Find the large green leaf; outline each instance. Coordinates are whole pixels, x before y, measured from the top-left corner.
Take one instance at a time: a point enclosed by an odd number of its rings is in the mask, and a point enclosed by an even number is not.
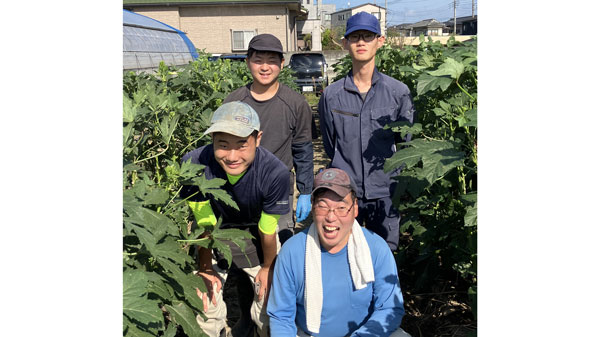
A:
[[[477,107],[466,112],[465,113],[465,117],[466,121],[465,123],[461,125],[459,123],[459,126],[473,126],[477,127]]]
[[[215,199],[220,201],[229,206],[237,210],[239,210],[239,208],[235,202],[229,194],[225,191],[221,189],[207,189],[202,191],[205,193],[212,194],[215,198]]]
[[[402,165],[406,165],[405,168],[410,168],[417,164],[421,159],[424,154],[427,154],[423,150],[412,147],[408,147],[403,149],[399,150],[395,153],[389,158],[385,160],[384,167],[384,172],[390,172],[402,166]]]
[[[158,324],[162,324],[163,319],[162,312],[158,305],[158,301],[154,300],[150,300],[146,297],[147,291],[148,278],[143,271],[137,270],[123,272],[123,314],[132,319],[144,324],[148,324],[153,323]]]
[[[143,202],[144,205],[150,205],[163,204],[168,200],[170,196],[168,191],[162,188],[150,188],[146,195],[145,196]]]
[[[437,151],[454,148],[454,144],[448,141],[436,140],[431,140],[420,138],[421,139],[416,139],[408,143],[409,145],[427,152],[430,153]]]
[[[124,92],[123,94],[123,122],[126,123],[130,123],[134,121],[137,112],[133,102]]]
[[[156,257],[159,264],[167,270],[178,283],[182,289],[174,289],[177,291],[183,290],[185,292],[193,293],[195,299],[199,298],[196,295],[195,291],[196,287],[202,291],[206,291],[205,285],[201,278],[197,276],[192,272],[185,271],[179,266],[167,259],[162,257]]]
[[[469,227],[478,225],[477,224],[477,204],[476,202],[474,206],[467,206],[466,211],[466,213],[464,217],[465,226]]]
[[[448,173],[451,169],[464,164],[464,152],[451,149],[446,149],[423,157],[423,177],[428,180],[431,184]]]
[[[175,323],[181,326],[186,334],[190,337],[200,337],[207,336],[201,330],[196,320],[196,316],[192,310],[184,303],[179,301],[175,301],[172,305],[165,305],[165,307],[170,314]]]
[[[163,299],[169,300],[173,295],[173,290],[171,286],[167,284],[167,281],[163,277],[158,274],[154,272],[147,272],[148,279],[148,283],[147,290],[149,294],[152,293],[159,297]]]
[[[428,73],[433,76],[445,76],[447,75],[456,80],[461,76],[464,71],[464,65],[457,61],[452,58],[446,58],[443,63],[437,70],[433,71],[429,71]]]
[[[423,176],[423,169],[419,167],[412,168],[414,169],[404,171],[396,178],[398,181],[395,194],[398,194],[397,202],[394,204],[399,204],[399,196],[407,192],[414,198],[417,198],[425,189],[431,185]]]
[[[231,265],[232,257],[231,249],[227,244],[220,240],[216,239],[214,239],[213,243],[213,247],[223,254],[228,263],[228,265]]]
[[[175,324],[169,324],[163,336],[164,337],[175,337],[177,333],[177,329]]]
[[[172,136],[178,123],[180,115],[176,115],[173,117],[167,116],[163,118],[159,127],[161,133],[162,139],[165,144],[169,145]]]
[[[142,227],[133,224],[127,221],[127,217],[124,220],[124,227],[131,232],[133,231],[136,235],[140,242],[140,243],[144,244],[147,249],[152,250],[156,246],[157,240],[149,231]]]
[[[428,92],[440,88],[443,92],[449,87],[452,82],[452,79],[447,77],[432,76],[428,74],[424,73],[418,77],[417,82],[417,94],[422,95]]]
[[[384,129],[390,129],[394,132],[399,132],[401,137],[404,137],[409,134],[416,135],[422,133],[422,125],[419,123],[410,124],[409,122],[405,121],[397,121],[384,126]]]
[[[125,316],[123,322],[126,322],[127,326],[126,330],[124,334],[124,337],[156,337],[156,334],[146,331],[139,329],[136,323],[129,321]]]
[[[193,259],[182,249],[181,245],[177,243],[175,239],[171,237],[167,237],[163,240],[152,249],[151,252],[154,256],[159,256],[170,259],[180,265],[184,266],[186,262],[192,264],[194,263]]]
[[[165,234],[168,226],[175,226],[172,220],[165,215],[144,207],[136,206],[129,206],[124,204],[124,209],[129,216],[123,219],[125,221],[137,224],[145,227],[153,234],[156,240],[160,240]]]

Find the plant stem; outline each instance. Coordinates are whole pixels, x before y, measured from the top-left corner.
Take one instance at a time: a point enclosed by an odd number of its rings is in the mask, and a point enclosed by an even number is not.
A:
[[[192,194],[186,198],[177,203],[173,205],[173,209],[172,207],[171,210],[165,210],[165,211],[164,215],[168,215],[175,207],[191,198],[199,193],[199,191]],[[166,209],[166,207],[164,208]]]
[[[155,158],[163,154],[169,149],[169,145],[168,144],[164,151],[157,154],[153,156],[149,157],[146,158],[141,160],[135,161],[132,163],[135,164],[146,161],[147,160]]]
[[[457,85],[461,90],[462,91],[474,101],[476,100],[459,84],[458,79],[456,82]]]
[[[164,210],[165,209],[166,210],[171,202],[172,202],[177,195],[179,195],[180,192],[183,187],[184,186],[180,186],[180,188],[178,190],[169,201],[165,206]],[[167,214],[165,213],[164,213],[162,214]]]
[[[182,155],[187,148],[191,145],[196,143],[199,140],[205,136],[203,135],[201,135],[201,136],[197,138],[184,147],[179,153],[179,155]]]

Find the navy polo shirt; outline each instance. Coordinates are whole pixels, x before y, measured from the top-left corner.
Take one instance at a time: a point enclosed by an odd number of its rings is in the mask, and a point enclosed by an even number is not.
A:
[[[191,163],[205,165],[204,174],[207,180],[219,177],[227,182],[221,188],[229,194],[239,207],[239,211],[214,198],[212,194],[203,195],[201,192],[190,198],[189,201],[204,201],[209,200],[216,218],[222,217],[224,224],[228,223],[230,227],[243,226],[247,224],[257,224],[262,211],[268,214],[287,214],[290,210],[289,200],[290,176],[289,170],[280,160],[267,150],[261,147],[257,148],[256,155],[252,163],[241,178],[233,186],[228,180],[226,173],[214,157],[213,145],[209,144],[191,151],[183,156],[182,161],[184,162],[191,159]],[[182,187],[181,196],[185,198],[199,191],[198,186],[186,185]]]

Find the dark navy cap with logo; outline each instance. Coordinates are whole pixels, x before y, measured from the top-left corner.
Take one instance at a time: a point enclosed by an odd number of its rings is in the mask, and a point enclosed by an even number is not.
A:
[[[360,30],[365,30],[370,31],[378,35],[381,35],[380,24],[378,19],[373,15],[366,12],[359,12],[348,19],[346,26],[346,31],[344,37],[346,37],[353,32]]]

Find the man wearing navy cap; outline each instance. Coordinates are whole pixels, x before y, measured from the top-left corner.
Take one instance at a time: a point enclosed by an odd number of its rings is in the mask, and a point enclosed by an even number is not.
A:
[[[400,139],[390,130],[382,129],[387,124],[398,121],[414,122],[415,113],[411,95],[407,86],[401,82],[379,72],[375,66],[375,56],[377,49],[383,46],[385,39],[381,32],[379,19],[367,12],[359,12],[348,19],[343,44],[352,59],[352,69],[346,76],[327,87],[320,99],[318,109],[325,151],[331,160],[329,167],[340,168],[349,174],[357,185],[357,199],[359,210],[357,221],[381,236],[386,240],[391,250],[395,250],[398,244],[400,215],[391,200],[396,184],[390,179],[400,172],[383,173],[383,164],[396,150],[396,143],[410,140],[410,136]]]
[[[284,65],[283,47],[279,39],[271,34],[260,34],[253,37],[249,43],[246,62],[253,79],[251,83],[237,89],[227,96],[224,102],[241,101],[251,106],[257,113],[260,119],[262,136],[261,146],[272,153],[285,164],[290,172],[289,191],[289,197],[290,211],[280,216],[278,220],[278,235],[282,244],[293,235],[295,224],[293,217],[292,203],[294,198],[294,183],[300,193],[296,205],[296,221],[303,221],[308,215],[311,209],[310,196],[313,184],[313,152],[311,128],[312,112],[305,98],[300,94],[278,81],[278,77]],[[240,304],[240,318],[233,332],[249,330],[248,326],[252,324],[249,315],[248,302]],[[252,290],[245,278],[239,278],[237,285],[239,298],[246,298],[248,293],[252,295]],[[293,167],[295,171],[295,176],[292,172]]]
[[[253,78],[252,83],[237,89],[225,98],[224,102],[239,101],[246,103],[254,108],[260,117],[262,130],[264,134],[261,146],[270,151],[286,165],[290,171],[294,168],[296,180],[291,173],[290,190],[290,204],[292,203],[295,183],[300,194],[296,206],[296,221],[300,222],[307,218],[311,208],[310,197],[313,181],[313,153],[311,127],[312,113],[306,99],[300,94],[278,81],[278,77],[284,65],[283,48],[279,39],[271,34],[260,34],[253,37],[249,43],[246,63]],[[291,212],[279,218],[278,230],[280,239],[282,243],[293,234],[294,221]]]

